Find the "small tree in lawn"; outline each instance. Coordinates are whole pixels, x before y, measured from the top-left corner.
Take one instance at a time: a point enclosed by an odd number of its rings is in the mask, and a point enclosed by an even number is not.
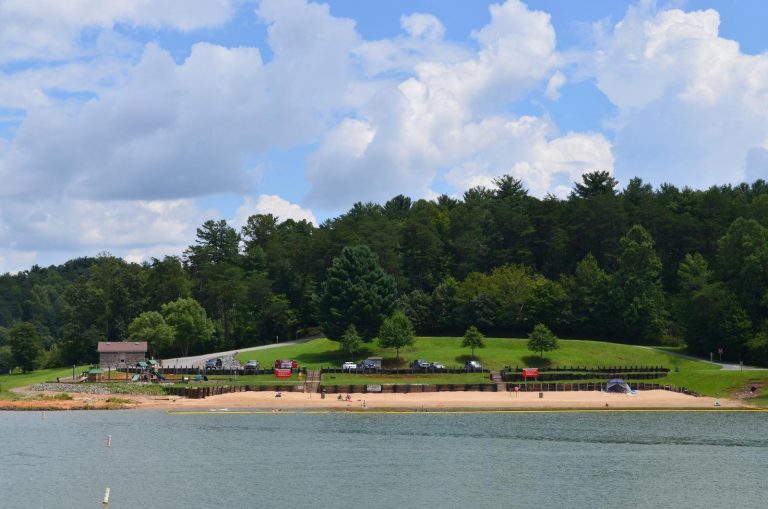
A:
[[[468,328],[465,333],[462,340],[461,346],[465,348],[471,348],[472,356],[475,359],[475,348],[484,348],[485,346],[484,340],[485,336],[473,325]]]
[[[356,328],[353,323],[346,330],[340,340],[341,346],[342,349],[352,355],[361,349],[363,342],[362,338],[358,333]]]
[[[528,344],[528,348],[530,351],[539,352],[542,359],[544,351],[551,351],[559,348],[558,342],[558,338],[552,333],[550,329],[543,324],[540,323],[535,326],[533,330],[529,335]]]
[[[397,311],[390,317],[385,319],[380,328],[378,334],[378,339],[379,345],[383,348],[395,348],[397,357],[399,360],[399,349],[414,344],[415,340],[415,333],[412,323],[402,311]]]

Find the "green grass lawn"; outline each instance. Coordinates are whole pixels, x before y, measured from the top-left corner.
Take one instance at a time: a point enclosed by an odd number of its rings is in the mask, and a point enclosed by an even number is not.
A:
[[[39,370],[27,373],[21,374],[0,375],[0,398],[5,400],[14,399],[18,396],[11,392],[10,389],[41,383],[48,381],[55,381],[57,377],[63,379],[67,378],[71,380],[72,372],[72,367],[66,368],[58,368]],[[81,366],[75,369],[77,374],[89,368],[89,366]]]
[[[705,366],[691,366],[678,372],[672,372],[663,379],[659,380],[659,383],[668,383],[688,388],[705,395],[716,397],[728,397],[752,384],[762,386],[761,397],[754,401],[762,400],[762,405],[768,404],[768,371],[732,371],[720,370],[717,366],[701,363]]]
[[[683,361],[665,353],[651,349],[595,341],[561,340],[560,349],[545,354],[543,358],[527,349],[527,340],[490,338],[486,342],[486,348],[475,350],[477,359],[488,369],[499,370],[508,365],[523,367],[542,367],[562,365],[591,367],[604,366],[660,365],[672,368],[675,362]],[[344,361],[357,361],[369,356],[380,356],[384,358],[384,367],[407,367],[414,359],[425,359],[431,362],[441,362],[448,367],[462,367],[465,361],[471,359],[470,350],[460,346],[461,339],[452,337],[419,337],[414,346],[401,349],[399,361],[393,349],[381,349],[374,343],[368,343],[364,351],[352,356],[340,350],[337,342],[326,339],[317,339],[309,342],[266,350],[240,353],[237,358],[244,363],[252,358],[258,360],[261,366],[270,367],[276,359],[296,359],[303,368],[314,369],[325,367],[340,367]]]

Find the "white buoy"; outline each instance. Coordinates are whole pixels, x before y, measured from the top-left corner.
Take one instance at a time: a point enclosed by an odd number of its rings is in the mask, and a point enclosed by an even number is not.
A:
[[[112,441],[112,436],[110,435],[108,435],[107,442],[107,447],[111,447]]]
[[[103,506],[107,506],[109,505],[110,489],[108,486],[105,490],[105,492],[102,504]]]

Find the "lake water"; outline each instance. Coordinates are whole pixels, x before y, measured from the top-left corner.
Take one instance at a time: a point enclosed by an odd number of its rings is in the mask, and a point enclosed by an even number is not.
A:
[[[506,507],[643,508],[768,507],[768,413],[618,413],[354,414],[171,414],[155,411],[47,412],[0,412],[0,508],[99,509],[106,486],[111,488],[110,508],[331,508],[406,507],[477,508]],[[112,435],[112,448],[106,447],[107,435]]]

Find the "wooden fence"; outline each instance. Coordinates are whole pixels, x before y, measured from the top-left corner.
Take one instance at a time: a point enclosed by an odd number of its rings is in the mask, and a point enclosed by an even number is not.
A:
[[[516,386],[522,392],[559,392],[582,391],[601,391],[605,385],[597,382],[577,383],[554,383],[528,382],[517,384],[386,384],[378,386],[372,386],[382,389],[369,391],[369,385],[330,385],[321,387],[321,391],[328,394],[357,393],[412,393],[435,392],[462,392],[466,391],[497,392],[500,386],[507,391],[514,391]],[[242,386],[171,387],[164,387],[165,392],[170,395],[195,399],[200,399],[216,395],[239,392],[261,391],[274,392],[304,392],[304,385],[246,385]],[[701,395],[686,388],[672,385],[640,382],[627,382],[633,390],[665,390],[699,397]]]
[[[560,372],[583,373],[635,373],[658,372],[663,372],[668,373],[671,369],[661,366],[606,366],[590,367],[568,366],[557,366],[553,367],[539,368],[539,372]],[[502,372],[522,372],[522,368],[518,366],[514,368],[506,365]]]
[[[608,373],[604,372],[576,373],[558,372],[554,373],[540,372],[537,377],[537,381],[546,382],[553,382],[567,380],[587,380],[602,379],[607,380],[615,378],[639,380],[652,380],[666,377],[669,372],[612,372]],[[522,373],[504,372],[501,375],[503,381],[508,382],[527,381]]]
[[[194,387],[165,387],[164,389],[167,394],[175,396],[184,397],[192,399],[202,399],[211,396],[231,393],[244,392],[257,392],[261,391],[274,392],[304,392],[304,385],[246,385],[244,386],[216,386]]]
[[[463,367],[459,368],[443,368],[439,369],[433,368],[409,368],[387,369],[382,368],[374,369],[361,369],[323,368],[320,370],[322,374],[344,374],[348,373],[357,374],[371,374],[404,375],[421,374],[425,373],[432,374],[438,374],[442,373],[449,374],[484,373],[489,374],[491,370],[485,369],[475,370],[467,369]]]
[[[603,390],[605,384],[597,382],[553,383],[531,382],[523,382],[525,383],[514,384],[510,383],[506,384],[506,391],[514,391],[516,386],[522,392],[558,392],[581,391],[599,391]],[[673,392],[682,393],[698,397],[702,395],[683,387],[679,387],[669,384],[664,384],[626,381],[632,390],[665,390]]]
[[[205,369],[189,366],[187,367],[160,367],[154,368],[160,373],[166,375],[170,374],[175,375],[198,375],[202,371],[209,375],[274,375],[274,369],[272,368],[255,370],[242,368],[238,369]],[[131,367],[119,368],[114,371],[132,373],[143,373],[147,368]],[[297,369],[291,369],[292,373],[302,373],[306,376],[307,368],[299,368]]]

